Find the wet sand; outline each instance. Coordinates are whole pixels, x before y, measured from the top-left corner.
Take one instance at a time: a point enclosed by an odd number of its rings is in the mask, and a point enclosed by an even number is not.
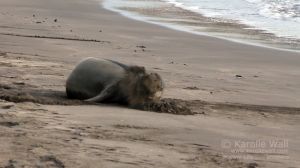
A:
[[[67,0],[63,2],[56,0],[48,1],[42,0],[2,0],[0,4],[0,96],[1,100],[0,105],[0,167],[137,167],[297,167],[300,163],[299,135],[300,81],[300,54],[246,45],[208,37],[198,36],[128,19],[117,14],[103,9],[97,1]],[[93,105],[66,99],[64,93],[65,80],[76,63],[86,57],[108,58],[126,63],[145,66],[149,70],[161,74],[166,84],[164,98],[175,99],[192,108],[196,115],[181,115],[163,114],[129,109],[125,107],[113,105]],[[238,153],[230,151],[231,147],[224,145],[224,141],[233,145],[235,141],[255,141],[261,139],[265,141],[281,139],[288,140],[288,146],[283,146],[286,150],[258,153],[246,151]]]

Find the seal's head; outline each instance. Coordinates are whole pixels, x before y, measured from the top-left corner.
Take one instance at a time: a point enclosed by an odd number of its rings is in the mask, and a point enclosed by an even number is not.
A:
[[[127,100],[128,104],[132,107],[137,107],[142,105],[145,103],[154,102],[158,102],[161,98],[164,87],[164,85],[161,76],[156,73],[147,73],[144,67],[136,66],[130,66],[127,70],[127,74],[125,78],[120,83],[120,87],[124,94],[125,95],[127,95]]]
[[[141,82],[143,83],[141,83],[143,87],[147,102],[148,101],[153,101],[155,102],[160,100],[161,99],[164,87],[164,86],[161,76],[156,73],[149,73],[151,74],[146,74],[142,77]]]

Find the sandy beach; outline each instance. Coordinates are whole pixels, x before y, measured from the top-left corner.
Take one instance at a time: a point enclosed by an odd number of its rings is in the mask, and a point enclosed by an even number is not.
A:
[[[101,1],[87,0],[50,0],[1,0],[0,5],[0,139],[0,167],[92,167],[105,167],[109,168],[118,167],[134,168],[145,167],[226,167],[230,168],[241,167],[251,168],[260,167],[297,168],[300,164],[300,86],[300,53],[291,52],[236,43],[207,36],[198,36],[130,19],[101,7]],[[87,57],[106,58],[133,65],[145,66],[147,70],[159,73],[165,81],[166,87],[163,97],[176,100],[190,107],[196,115],[178,115],[135,110],[115,105],[92,104],[66,99],[65,92],[65,81],[77,62]]]

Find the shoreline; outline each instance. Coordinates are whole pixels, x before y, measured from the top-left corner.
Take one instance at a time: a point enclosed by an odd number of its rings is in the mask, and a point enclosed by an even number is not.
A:
[[[170,18],[163,16],[159,17],[154,15],[150,12],[147,12],[147,7],[127,7],[125,6],[115,7],[107,1],[103,1],[100,5],[106,9],[118,13],[127,18],[152,24],[178,31],[189,33],[196,35],[205,36],[242,44],[271,49],[292,52],[300,53],[300,40],[298,39],[283,37],[279,37],[272,33],[262,29],[256,28],[246,24],[237,22],[232,20],[227,20],[212,22],[211,25],[201,27],[201,21],[189,21],[189,19],[185,20],[177,19],[180,21],[176,21],[176,17]],[[174,4],[162,1],[161,3],[166,3],[172,5],[170,6],[166,5],[167,8],[176,8],[179,10],[186,10],[191,16],[195,14],[195,17],[205,18],[205,20],[222,20],[218,18],[205,17],[201,14],[178,7],[177,8]],[[209,27],[215,24],[220,24],[218,23],[229,24],[233,26],[231,27],[236,27],[236,33],[228,32],[222,32],[222,27],[217,27],[211,28]],[[247,31],[253,32],[249,34],[255,33],[256,38],[252,39],[251,35],[247,34]],[[152,8],[154,9],[149,8],[149,11],[156,10],[156,6]],[[199,31],[195,30],[197,29],[202,29]],[[195,27],[194,24],[199,24]],[[158,5],[157,9],[160,8]]]

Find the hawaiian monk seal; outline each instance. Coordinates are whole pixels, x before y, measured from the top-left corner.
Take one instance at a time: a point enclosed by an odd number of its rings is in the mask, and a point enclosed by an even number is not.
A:
[[[93,58],[87,58],[79,63],[71,73],[66,82],[66,91],[68,98],[77,99],[95,102],[108,102],[126,104],[134,108],[138,108],[142,107],[144,103],[153,102],[157,102],[161,98],[164,87],[162,79],[157,73],[147,73],[144,67],[136,66],[129,66],[115,61]]]

